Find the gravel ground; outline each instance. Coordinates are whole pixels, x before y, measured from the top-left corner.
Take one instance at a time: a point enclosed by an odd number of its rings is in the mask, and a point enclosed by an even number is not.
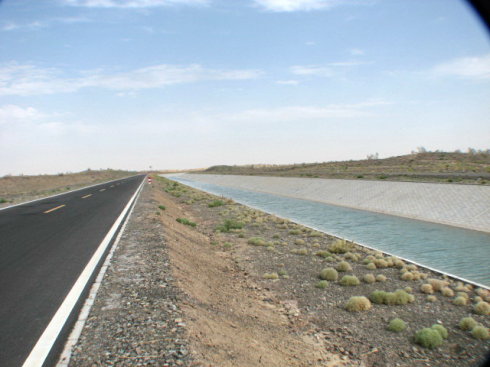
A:
[[[151,188],[145,186],[138,201],[102,283],[80,339],[73,352],[69,366],[176,366],[189,365],[190,359],[187,345],[184,338],[184,323],[178,305],[183,295],[175,286],[169,265],[162,225],[155,213],[155,204],[150,198]]]

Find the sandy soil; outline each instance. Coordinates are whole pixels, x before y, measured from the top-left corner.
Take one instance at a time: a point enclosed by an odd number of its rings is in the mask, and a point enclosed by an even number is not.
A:
[[[134,172],[111,170],[106,170],[102,171],[84,171],[79,173],[69,174],[48,175],[28,176],[5,176],[0,178],[0,207],[8,206],[14,204],[56,194],[94,184],[108,181],[130,176],[137,173]]]

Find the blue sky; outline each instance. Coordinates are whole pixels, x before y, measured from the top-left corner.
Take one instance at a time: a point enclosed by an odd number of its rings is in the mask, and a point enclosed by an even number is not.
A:
[[[23,0],[4,0],[0,5],[0,175],[51,173],[103,168],[146,169],[196,168],[219,164],[282,163],[361,159],[377,151],[381,157],[406,154],[420,146],[433,150],[490,149],[490,38],[474,13],[462,0]]]

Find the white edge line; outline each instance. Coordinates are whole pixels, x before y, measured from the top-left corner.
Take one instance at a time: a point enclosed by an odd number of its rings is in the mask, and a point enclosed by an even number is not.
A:
[[[73,350],[79,339],[83,330],[86,321],[88,317],[103,279],[107,270],[110,265],[113,255],[125,230],[136,204],[132,205],[131,209],[118,234],[110,251],[107,256],[100,270],[94,283],[91,288],[88,296],[82,308],[70,334],[66,342],[63,350],[55,367],[67,367],[69,364]],[[135,201],[136,202],[141,192],[141,185],[138,191],[138,195]]]
[[[142,182],[106,235],[80,275],[68,294],[39,339],[22,366],[23,367],[38,367],[42,366],[58,336],[79,299],[93,273],[105,252],[119,226],[132,205],[145,181],[143,178]]]
[[[324,230],[316,228],[316,227],[299,223],[304,226],[311,228],[315,230],[356,244],[369,249],[381,252],[385,254],[399,258],[403,260],[427,269],[440,274],[448,276],[467,283],[472,284],[478,287],[490,290],[490,287],[487,286],[474,281],[469,280],[431,267],[414,261],[395,254],[378,249],[364,244],[360,242],[349,239],[336,234],[332,232],[328,232]],[[270,213],[265,210],[254,206],[240,201],[233,198],[229,198],[234,201],[257,210],[262,211],[275,216],[282,219],[290,221],[292,220],[289,218],[283,217],[274,213]],[[210,193],[216,196],[218,196],[217,194],[207,191],[201,188],[196,188],[181,182],[174,180],[170,177],[162,176],[170,180],[178,182],[183,185],[199,190]],[[269,193],[269,195],[275,195],[273,194]]]
[[[139,174],[122,178],[109,181],[95,184],[80,188],[64,192],[50,196],[40,198],[8,206],[0,208],[0,211],[27,204],[43,200],[52,198],[71,193],[98,186],[106,184],[113,182],[119,181],[130,178],[135,177],[141,175]]]

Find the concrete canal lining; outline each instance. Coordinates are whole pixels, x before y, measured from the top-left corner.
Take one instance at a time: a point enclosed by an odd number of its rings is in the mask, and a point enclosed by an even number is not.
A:
[[[181,174],[181,178],[207,183],[258,192],[262,192],[346,207],[398,216],[459,227],[486,232],[490,232],[490,186],[426,183],[373,181],[308,178],[294,178],[233,175]]]

